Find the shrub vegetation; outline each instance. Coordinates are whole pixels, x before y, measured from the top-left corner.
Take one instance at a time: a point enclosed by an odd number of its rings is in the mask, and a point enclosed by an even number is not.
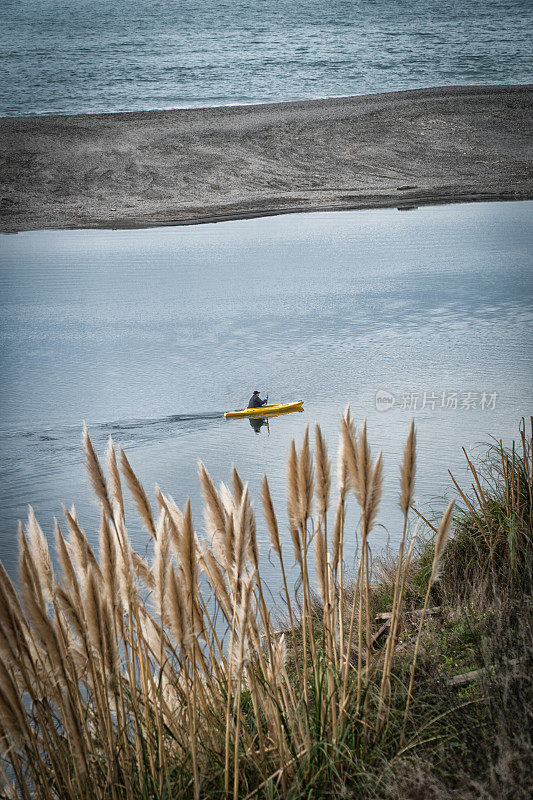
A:
[[[326,444],[317,425],[312,449],[308,430],[298,450],[293,441],[288,459],[287,506],[291,553],[287,554],[266,476],[262,488],[263,515],[282,578],[285,622],[281,629],[265,600],[256,535],[257,522],[246,486],[234,468],[231,487],[216,488],[203,464],[198,469],[204,497],[206,538],[196,534],[189,501],[182,510],[156,487],[157,515],[126,456],[108,443],[106,476],[86,430],[83,437],[89,475],[101,509],[98,556],[94,553],[74,509],[65,510],[65,530],[56,522],[54,560],[32,510],[19,532],[19,588],[0,568],[0,739],[4,797],[70,800],[205,798],[527,798],[531,787],[531,631],[532,479],[531,438],[522,419],[519,447],[493,446],[482,471],[469,460],[472,491],[458,489],[462,507],[455,511],[453,499],[423,540],[412,504],[416,459],[415,425],[410,426],[401,467],[400,502],[404,523],[398,554],[373,564],[369,543],[382,492],[382,457],[371,455],[364,423],[357,431],[348,410],[342,419],[335,504],[331,497],[332,471]],[[154,544],[151,564],[133,550],[126,527],[123,479]],[[343,560],[347,503],[354,497],[360,508],[358,568],[347,576]],[[299,590],[295,595],[286,579],[286,559],[296,559]]]

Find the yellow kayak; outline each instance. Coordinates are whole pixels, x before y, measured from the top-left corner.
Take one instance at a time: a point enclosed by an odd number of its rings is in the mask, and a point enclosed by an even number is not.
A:
[[[242,418],[254,416],[266,416],[296,411],[303,411],[304,400],[293,402],[294,403],[274,404],[265,405],[257,408],[248,408],[240,410],[229,411],[224,414],[224,418],[227,419]]]

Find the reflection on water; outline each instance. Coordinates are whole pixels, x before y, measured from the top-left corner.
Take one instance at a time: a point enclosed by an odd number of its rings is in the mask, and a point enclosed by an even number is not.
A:
[[[284,517],[286,460],[292,436],[300,441],[307,424],[321,423],[334,461],[340,414],[349,402],[356,421],[367,418],[372,449],[384,451],[386,485],[374,549],[402,534],[397,501],[398,465],[412,415],[418,425],[419,467],[416,490],[420,502],[438,501],[450,485],[447,468],[461,472],[462,449],[495,435],[510,439],[521,415],[530,411],[532,396],[530,234],[531,202],[422,208],[408,215],[391,210],[297,215],[201,226],[133,231],[42,231],[0,239],[1,324],[0,554],[11,572],[15,571],[16,523],[31,502],[47,535],[52,537],[54,515],[61,519],[62,505],[75,503],[91,542],[97,544],[98,512],[88,493],[80,442],[83,419],[100,453],[110,436],[125,450],[150,495],[156,482],[182,505],[190,495],[196,526],[204,530],[196,462],[204,462],[216,482],[229,481],[234,462],[257,502],[259,545],[269,583],[275,594],[279,575],[268,559],[268,538],[258,506],[262,474],[267,472],[277,514]],[[305,399],[305,413],[225,422],[223,411],[246,404],[251,387],[261,385],[275,404],[296,397]],[[148,538],[131,513],[130,527],[136,547],[143,552]],[[384,412],[375,408],[378,391],[394,396],[396,402]],[[496,395],[494,407],[481,407],[482,392]],[[457,408],[441,403],[442,394],[458,396]],[[347,540],[348,559],[354,557],[355,534]],[[475,398],[474,405],[462,405],[466,394]]]
[[[250,418],[249,421],[250,425],[255,433],[260,433],[263,426],[266,426],[269,436],[270,434],[269,420],[265,417],[261,417],[259,418]]]

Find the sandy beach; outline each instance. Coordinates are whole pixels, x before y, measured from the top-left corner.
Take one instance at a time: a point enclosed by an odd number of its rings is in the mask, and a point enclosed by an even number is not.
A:
[[[326,100],[188,110],[69,116],[0,118],[0,231],[5,232],[49,228],[129,227],[188,224],[298,211],[383,207],[412,207],[420,204],[500,199],[533,198],[533,141],[531,135],[532,86],[517,85],[437,88]]]

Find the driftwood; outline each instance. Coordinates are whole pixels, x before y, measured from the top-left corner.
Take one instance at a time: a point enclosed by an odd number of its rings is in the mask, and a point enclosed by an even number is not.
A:
[[[375,621],[390,620],[393,612],[383,612],[375,616]],[[405,611],[402,613],[413,616],[417,615],[421,615],[423,609],[414,609],[409,611]],[[440,612],[440,607],[433,607],[426,610],[426,615],[436,614]]]
[[[448,686],[458,686],[467,684],[484,676],[490,674],[490,668],[483,667],[479,669],[456,675],[446,681]],[[507,660],[507,664],[510,666],[514,666],[519,663],[518,657],[513,659]]]
[[[390,626],[390,617],[389,619],[384,622],[384,623],[372,637],[371,642],[371,646],[375,644],[375,643],[380,637]]]
[[[456,675],[446,681],[448,686],[458,686],[462,685],[467,684],[479,678],[483,675],[487,673],[487,668],[481,668],[479,669]]]

